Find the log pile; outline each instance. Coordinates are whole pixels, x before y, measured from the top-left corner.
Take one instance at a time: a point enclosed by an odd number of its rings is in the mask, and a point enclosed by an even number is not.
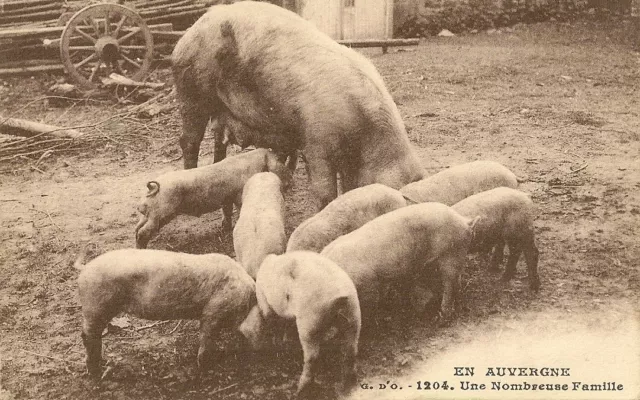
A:
[[[153,38],[153,49],[156,60],[166,60],[177,41],[188,27],[192,25],[212,5],[222,3],[230,3],[235,0],[98,0],[1,0],[0,5],[0,61],[0,76],[16,74],[30,74],[38,72],[48,72],[63,71],[60,49],[61,36],[65,26],[78,11],[90,4],[102,4],[116,1],[131,9],[143,19],[151,31]],[[352,47],[381,47],[385,53],[389,46],[418,45],[418,39],[395,39],[383,41],[368,40],[352,41],[339,41],[343,44]]]
[[[60,38],[65,25],[76,12],[94,2],[86,0],[79,1],[47,0],[5,0],[0,3],[0,63],[0,75],[62,70],[59,49]],[[156,32],[182,31],[191,25],[212,5],[221,2],[220,0],[136,0],[120,2],[140,15],[152,31],[156,45],[153,50],[161,57],[171,51],[176,40],[174,36],[163,36],[155,37]]]

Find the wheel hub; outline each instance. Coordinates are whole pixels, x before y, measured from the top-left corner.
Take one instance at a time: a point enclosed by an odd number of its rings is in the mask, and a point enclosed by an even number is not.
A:
[[[113,63],[117,61],[119,57],[120,51],[118,41],[114,38],[107,36],[99,38],[95,44],[96,54],[101,59],[106,63]]]

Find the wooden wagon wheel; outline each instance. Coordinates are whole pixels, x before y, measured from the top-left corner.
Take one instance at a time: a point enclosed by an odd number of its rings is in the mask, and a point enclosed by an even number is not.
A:
[[[153,40],[152,35],[144,20],[137,13],[126,7],[116,4],[105,3],[90,5],[80,10],[71,18],[63,31],[60,46],[61,59],[67,72],[77,84],[85,88],[91,88],[95,87],[99,77],[108,77],[113,71],[136,81],[143,81],[149,71],[153,56]]]

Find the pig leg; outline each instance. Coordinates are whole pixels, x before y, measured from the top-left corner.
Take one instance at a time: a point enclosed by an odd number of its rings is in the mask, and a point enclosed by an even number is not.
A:
[[[509,248],[509,255],[507,261],[506,267],[504,273],[502,277],[502,281],[506,282],[512,279],[516,272],[516,266],[522,252],[522,247],[521,243],[515,242],[511,242],[508,244]]]
[[[337,182],[336,171],[329,162],[329,158],[324,155],[320,152],[310,149],[306,151],[309,168],[310,190],[315,201],[316,210],[320,211],[330,202],[337,197]]]
[[[296,396],[299,398],[308,398],[312,389],[313,383],[318,370],[318,364],[320,353],[320,345],[317,339],[304,334],[304,332],[300,332],[300,341],[302,346],[304,359],[304,364],[302,373],[298,383],[298,386]],[[299,326],[299,331],[303,331],[303,328]]]
[[[343,343],[342,348],[343,357],[342,372],[343,377],[341,391],[343,395],[349,394],[357,384],[356,360],[357,356],[357,340],[354,338],[346,338]]]
[[[200,335],[199,340],[200,342],[197,357],[197,365],[200,372],[204,371],[205,362],[209,358],[213,344],[213,334],[217,332],[218,328],[218,319],[211,317],[203,317],[200,323]]]
[[[445,324],[451,320],[454,314],[455,308],[455,301],[460,277],[461,261],[458,257],[446,257],[439,260],[435,263],[440,274],[442,285],[442,300],[440,310],[440,314],[441,324]]]
[[[214,127],[214,163],[224,160],[226,158],[227,148],[228,144],[224,142],[224,138],[225,134],[224,130],[227,129],[219,118],[216,125]],[[223,218],[222,225],[223,231],[228,232],[232,230],[233,201],[224,201],[222,207]]]
[[[492,256],[489,269],[492,272],[497,272],[499,269],[499,265],[503,262],[505,242],[501,241],[496,244],[493,250]]]
[[[85,315],[83,320],[83,324],[81,336],[86,352],[86,362],[87,370],[90,376],[95,378],[99,378],[101,373],[102,347],[102,332],[107,325],[110,318],[106,320],[103,318]]]
[[[538,262],[539,252],[534,242],[532,237],[524,247],[523,251],[527,266],[528,272],[528,276],[530,289],[535,291],[539,290],[540,286],[540,279],[538,275]]]
[[[200,145],[203,138],[210,115],[201,105],[195,104],[191,101],[185,100],[181,110],[183,125],[183,132],[179,140],[183,155],[184,169],[188,169],[197,167]]]
[[[219,117],[214,124],[212,128],[214,135],[214,163],[224,160],[226,158],[227,148],[228,143],[225,143],[225,130],[226,128]]]

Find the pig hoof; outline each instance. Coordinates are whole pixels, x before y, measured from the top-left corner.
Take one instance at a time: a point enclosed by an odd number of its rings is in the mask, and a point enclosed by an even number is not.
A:
[[[303,387],[298,390],[296,394],[296,399],[301,400],[309,399],[309,400],[317,398],[317,393],[319,389],[318,385],[314,382],[315,383],[309,383]]]
[[[436,316],[434,321],[436,326],[439,327],[446,327],[451,322],[451,318],[443,313],[441,310]]]
[[[222,223],[222,230],[226,233],[231,233],[233,230],[231,221],[225,220]]]
[[[541,285],[540,281],[536,279],[531,281],[529,286],[532,291],[539,291]]]
[[[102,375],[102,368],[98,365],[96,366],[87,366],[87,371],[89,378],[94,379],[92,380],[97,380],[101,379]]]

